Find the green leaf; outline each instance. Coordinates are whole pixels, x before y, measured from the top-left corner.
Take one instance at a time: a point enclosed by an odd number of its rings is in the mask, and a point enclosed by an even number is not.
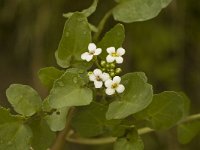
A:
[[[50,107],[48,96],[43,100],[42,107],[42,111],[47,112],[51,112],[53,108],[51,108],[51,105]],[[54,110],[55,110],[55,109],[54,108]]]
[[[54,67],[45,67],[47,68],[43,68],[39,70],[38,75],[40,80],[43,85],[44,85],[49,89],[51,89],[55,80],[59,78],[64,72],[65,71],[62,71]]]
[[[65,107],[57,109],[57,110],[52,108],[49,103],[48,96],[43,102],[42,108],[44,112],[49,112],[49,115],[45,116],[45,118],[44,118],[52,131],[60,131],[64,129],[66,122],[68,112],[69,108],[70,107]]]
[[[173,126],[184,117],[185,111],[185,100],[183,96],[178,93],[170,91],[165,91],[167,92],[164,92],[157,94],[154,95],[152,103],[140,114],[144,114],[146,119],[150,124],[150,125],[153,129],[157,129],[159,130],[163,129],[167,129]]]
[[[124,27],[122,24],[118,24],[114,26],[111,30],[106,33],[102,39],[98,44],[97,46],[101,48],[103,49],[101,50],[103,50],[101,55],[103,59],[104,58],[105,58],[107,54],[106,49],[109,47],[113,47],[117,48],[121,47],[125,38]]]
[[[164,8],[168,6],[172,1],[173,0],[161,0],[162,8]]]
[[[172,0],[120,0],[118,5],[113,9],[113,15],[115,20],[120,21],[127,23],[135,22],[139,21],[143,21],[151,19],[157,16],[163,8],[167,6],[171,1]]]
[[[55,137],[55,133],[51,132],[48,126],[44,120],[33,120],[35,121],[31,122],[30,126],[32,130],[33,134],[32,142],[32,146],[34,150],[47,150],[51,145]]]
[[[69,107],[62,107],[64,108],[60,108],[55,112],[52,113],[54,114],[45,117],[45,119],[47,122],[47,123],[52,131],[62,131],[60,130],[64,129],[66,122],[66,118],[68,111]],[[66,72],[71,73],[79,74],[79,76],[83,81],[84,83],[83,84],[88,82],[89,81],[88,78],[87,72],[85,70],[76,68],[69,68],[71,69],[67,69]],[[43,110],[48,112],[52,111],[53,108],[51,106],[49,102],[49,97],[47,97],[43,102],[43,107],[42,105]]]
[[[179,142],[183,144],[187,144],[188,143],[198,134],[199,134],[200,130],[200,120],[194,120],[194,121],[182,124],[181,123],[178,127],[177,133]]]
[[[109,119],[121,119],[126,117],[130,115],[140,111],[147,107],[150,104],[152,100],[153,94],[152,86],[146,82],[146,78],[144,74],[145,73],[141,73],[137,72],[139,73],[129,73],[123,76],[122,79],[122,85],[123,83],[125,87],[125,91],[124,92],[119,99],[111,103],[110,104],[108,110],[106,114],[106,118]]]
[[[83,84],[85,84],[89,82],[88,73],[86,70],[78,68],[69,68],[71,69],[67,69],[66,72],[67,74],[67,72],[72,73],[78,74],[79,77],[83,80]]]
[[[186,118],[184,117],[188,116],[190,109],[190,101],[186,94],[182,92],[178,92],[178,94],[182,97],[183,103],[183,114],[182,118]]]
[[[94,13],[96,9],[98,2],[98,0],[94,0],[92,4],[89,8],[85,9],[80,13],[82,13],[87,17],[88,17]],[[63,14],[63,17],[68,18],[72,16],[75,12],[71,12]]]
[[[117,140],[114,144],[114,150],[143,150],[144,148],[143,144],[141,140],[132,141],[132,140],[130,141],[125,138],[121,138]]]
[[[40,109],[42,102],[41,98],[40,97],[36,91],[34,89],[27,85],[16,84],[12,84],[6,91],[6,95],[8,99],[8,100],[14,108],[14,109],[16,112],[21,114],[25,116],[31,116],[36,113]]]
[[[48,98],[50,106],[53,108],[60,108],[74,106],[89,105],[93,98],[92,90],[86,87],[84,87],[86,83],[86,79],[85,79],[79,74],[66,71],[59,79],[55,81],[52,89]]]
[[[92,66],[92,61],[90,62],[80,60],[76,60],[72,59],[71,62],[71,67],[74,68],[78,68],[87,70],[88,69]],[[62,60],[58,58],[58,53],[56,50],[55,55],[57,63],[58,64],[62,64],[63,66],[68,65],[69,61]],[[71,60],[71,57],[70,58]]]
[[[81,61],[81,54],[86,51],[87,51],[88,44],[91,42],[91,32],[86,16],[81,13],[76,12],[66,21],[62,37],[57,50],[55,54],[58,65],[59,65],[64,68],[66,68],[72,65],[74,61]]]
[[[45,119],[47,122],[47,123],[52,131],[60,131],[64,129],[66,122],[67,115],[68,113],[69,107],[62,107],[64,108],[59,108],[57,111],[52,114],[45,117]]]
[[[131,131],[127,136],[126,138],[121,138],[117,139],[117,140],[114,144],[114,150],[143,150],[144,148],[143,142],[139,135],[138,136],[137,132],[135,132]]]
[[[29,127],[23,124],[22,120],[23,119],[18,116],[12,116],[9,112],[9,111],[3,108],[0,108],[0,147],[1,150],[29,150],[30,148],[30,140],[32,136],[32,133]]]
[[[111,121],[106,120],[105,116],[106,110],[107,112],[107,107],[99,103],[93,102],[88,106],[82,107],[78,109],[78,110],[75,114],[72,120],[72,126],[79,135],[86,137],[91,137],[103,134],[103,133],[107,133],[116,127],[120,122],[120,120],[109,120]]]

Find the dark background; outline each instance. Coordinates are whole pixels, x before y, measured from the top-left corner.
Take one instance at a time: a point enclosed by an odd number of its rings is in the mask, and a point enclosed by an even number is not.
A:
[[[123,46],[127,49],[126,57],[124,65],[124,72],[137,71],[142,71],[146,73],[150,82],[154,87],[155,94],[164,90],[184,91],[191,100],[191,114],[199,112],[200,100],[200,1],[196,0],[175,0],[170,5],[159,14],[159,16],[149,21],[125,24],[126,34],[126,39]],[[4,0],[0,0],[0,104],[9,108],[5,95],[5,91],[11,83],[17,83],[28,84],[32,86],[44,97],[46,93],[37,76],[37,72],[40,68],[48,66],[56,65],[54,57],[54,53],[57,47],[62,34],[64,23],[66,19],[62,17],[63,13],[71,11],[77,11],[88,7],[92,2],[92,0]],[[177,141],[175,133],[172,128],[171,132],[155,133],[143,136],[147,150],[196,150],[200,149],[200,138],[199,136],[187,145],[180,145]],[[100,0],[97,10],[89,19],[90,22],[96,25],[107,11],[115,5],[114,0]],[[96,147],[90,147],[69,145],[72,150],[86,150],[93,149],[98,150],[111,149],[112,145]],[[104,33],[117,23],[111,17],[106,26]]]

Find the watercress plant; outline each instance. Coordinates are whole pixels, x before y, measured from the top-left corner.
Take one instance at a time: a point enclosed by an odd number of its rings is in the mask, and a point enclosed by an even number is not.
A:
[[[114,150],[141,150],[145,148],[141,138],[142,134],[159,130],[165,130],[177,125],[178,129],[178,138],[181,143],[188,143],[200,130],[199,114],[194,115],[187,117],[189,113],[189,100],[186,95],[180,92],[167,91],[153,95],[153,88],[148,82],[146,75],[142,72],[137,72],[129,73],[124,75],[120,64],[127,60],[123,58],[126,51],[122,46],[125,36],[123,24],[118,23],[100,39],[99,38],[106,22],[112,14],[116,21],[127,23],[139,21],[144,21],[156,17],[162,9],[166,7],[172,0],[116,0],[116,6],[109,11],[105,15],[97,27],[88,22],[88,17],[95,12],[99,0],[94,0],[93,4],[88,8],[80,12],[71,12],[63,15],[67,20],[65,24],[63,34],[55,54],[56,61],[59,67],[48,67],[40,69],[38,73],[39,78],[44,85],[50,92],[43,101],[39,95],[33,88],[27,85],[13,84],[7,89],[6,94],[8,100],[16,113],[12,114],[7,108],[0,107],[0,150],[61,150],[65,142],[70,142],[82,144],[99,144],[114,143]],[[192,134],[187,134],[189,129]]]

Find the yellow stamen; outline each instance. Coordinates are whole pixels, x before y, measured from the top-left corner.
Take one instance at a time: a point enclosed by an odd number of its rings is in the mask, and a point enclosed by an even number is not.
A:
[[[96,80],[99,81],[101,81],[101,78],[98,76],[96,76]]]
[[[114,57],[117,57],[120,56],[116,53],[115,53],[110,54]]]
[[[113,84],[112,85],[113,90],[114,89],[118,87],[118,85],[119,84],[115,83]]]

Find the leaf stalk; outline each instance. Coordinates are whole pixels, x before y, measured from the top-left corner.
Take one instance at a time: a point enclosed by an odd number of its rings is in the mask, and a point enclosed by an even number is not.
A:
[[[77,137],[73,137],[73,132],[68,132],[71,133],[67,135],[66,138],[67,141],[72,143],[88,145],[96,145],[109,144],[114,143],[117,139],[117,137],[111,137],[95,138],[87,138]],[[200,112],[199,114],[195,114],[187,117],[178,123],[179,124],[180,124],[184,123],[189,122],[200,119]],[[156,131],[155,130],[148,127],[143,127],[145,128],[138,129],[138,134],[141,135],[146,134],[152,132]]]

